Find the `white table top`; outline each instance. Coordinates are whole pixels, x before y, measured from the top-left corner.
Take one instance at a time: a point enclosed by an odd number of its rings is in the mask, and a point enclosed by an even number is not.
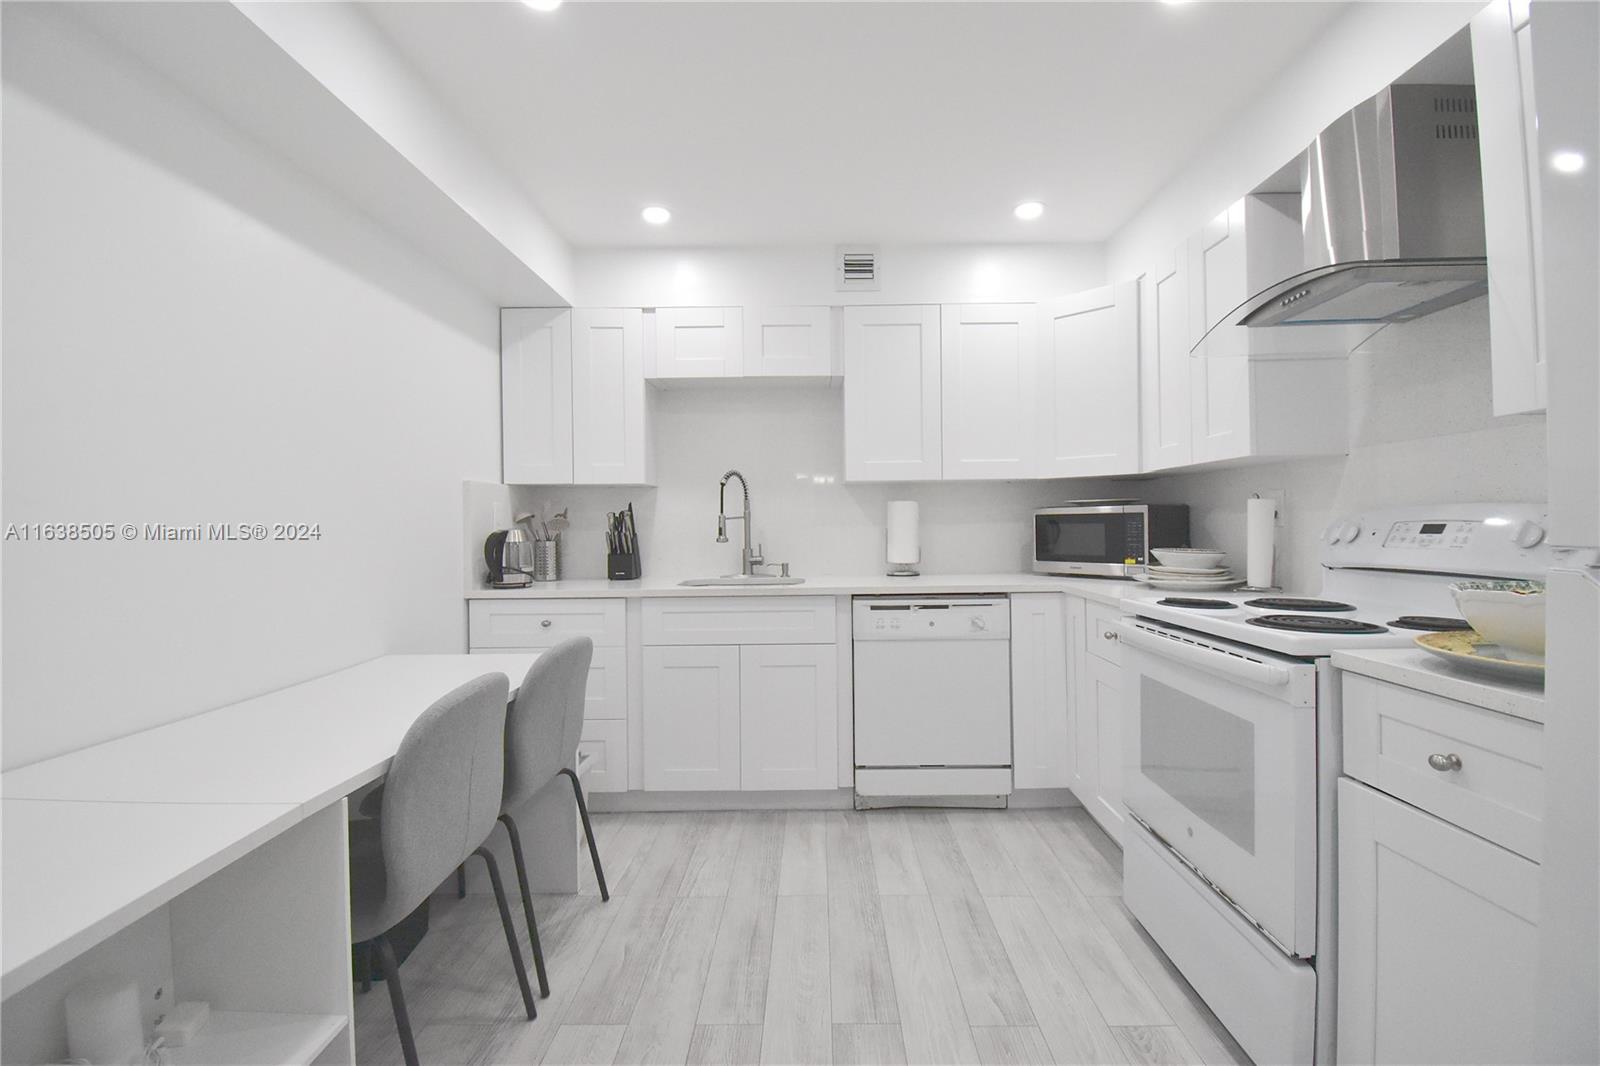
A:
[[[1512,681],[1501,681],[1455,669],[1415,647],[1406,649],[1364,650],[1334,653],[1331,662],[1336,668],[1539,723],[1544,723],[1544,690],[1537,687]]]
[[[4,799],[0,804],[0,863],[4,904],[0,933],[4,946],[0,994],[10,995],[167,902],[298,821],[301,813],[293,804],[162,804]]]
[[[290,803],[307,815],[383,776],[408,726],[437,699],[459,685],[489,672],[505,673],[514,689],[537,656],[528,652],[484,655],[402,655],[381,657],[332,674],[182,720],[0,774],[0,795],[8,799],[115,801],[150,803]]]

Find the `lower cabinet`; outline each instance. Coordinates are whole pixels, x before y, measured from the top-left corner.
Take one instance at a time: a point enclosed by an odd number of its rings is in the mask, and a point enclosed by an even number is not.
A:
[[[643,649],[643,783],[646,790],[682,791],[811,789],[834,788],[837,780],[837,650],[835,644],[804,645],[704,645],[648,646]]]
[[[584,790],[588,793],[627,791],[627,769],[628,763],[627,724],[625,720],[585,720],[579,746],[579,756],[590,759],[590,766],[583,779]]]
[[[1072,787],[1073,743],[1070,730],[1075,693],[1072,686],[1078,676],[1083,620],[1083,600],[1050,592],[1010,595],[1012,699],[1013,780],[1015,789]]]
[[[1069,650],[1069,662],[1076,655],[1074,678],[1075,691],[1069,718],[1071,746],[1068,784],[1076,797],[1107,833],[1120,842],[1124,815],[1122,800],[1121,702],[1120,650],[1112,624],[1122,613],[1119,608],[1095,602],[1082,603],[1082,622],[1077,640]]]
[[[1337,1057],[1340,1063],[1510,1063],[1528,1061],[1537,1032],[1539,866],[1528,859],[1355,781],[1343,779],[1338,790],[1339,882],[1339,949]]]

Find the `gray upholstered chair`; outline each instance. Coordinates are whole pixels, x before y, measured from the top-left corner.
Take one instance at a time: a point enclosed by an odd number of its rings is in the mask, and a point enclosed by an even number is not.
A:
[[[602,899],[610,900],[583,792],[576,772],[578,748],[583,726],[587,680],[594,646],[589,637],[576,637],[562,641],[541,655],[527,671],[506,719],[504,792],[499,817],[509,835],[542,993],[548,995],[542,953],[539,943],[520,835],[510,812],[557,784],[563,775],[570,780]]]
[[[395,957],[386,933],[414,910],[469,856],[480,855],[486,863],[529,1021],[537,1014],[497,865],[484,843],[493,830],[503,794],[505,758],[503,750],[509,682],[502,674],[489,674],[463,685],[437,701],[408,730],[392,762],[382,793],[380,818],[350,822],[352,938],[375,957],[389,991],[406,1065],[417,1066],[418,1060]]]

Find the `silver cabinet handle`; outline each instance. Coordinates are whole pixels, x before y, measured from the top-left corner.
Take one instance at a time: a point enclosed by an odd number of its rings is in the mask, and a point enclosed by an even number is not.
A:
[[[1103,631],[1103,639],[1110,641],[1114,641],[1118,639],[1118,636],[1116,632],[1112,630]]]
[[[1462,769],[1462,761],[1460,756],[1454,753],[1444,754],[1435,753],[1428,756],[1428,765],[1437,772],[1454,772]]]
[[[545,619],[540,622],[542,628],[550,628],[553,624],[551,619]]]

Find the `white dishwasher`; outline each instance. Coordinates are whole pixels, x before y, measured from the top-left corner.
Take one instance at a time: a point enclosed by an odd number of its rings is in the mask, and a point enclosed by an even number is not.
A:
[[[855,597],[853,603],[855,789],[858,806],[884,805],[898,801],[988,799],[992,805],[1012,792],[1012,755],[1009,605],[1007,596],[923,596]]]

